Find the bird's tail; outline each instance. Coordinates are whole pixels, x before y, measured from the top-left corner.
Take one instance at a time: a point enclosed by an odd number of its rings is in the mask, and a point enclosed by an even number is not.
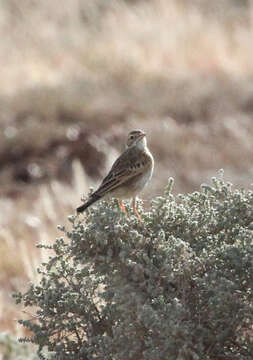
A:
[[[86,202],[82,205],[80,206],[76,209],[77,213],[81,213],[87,209],[87,208],[101,198],[98,196],[91,196],[91,198]]]

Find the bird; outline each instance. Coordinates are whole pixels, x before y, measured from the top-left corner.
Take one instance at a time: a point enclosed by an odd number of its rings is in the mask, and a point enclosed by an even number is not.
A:
[[[142,221],[136,207],[136,197],[143,189],[152,177],[154,166],[154,160],[152,155],[147,146],[146,133],[141,130],[133,130],[128,134],[125,151],[119,156],[113,164],[108,174],[106,175],[98,189],[91,194],[85,203],[76,209],[78,215],[83,212],[90,206],[101,199],[117,198],[119,202],[119,206],[123,211],[127,212],[122,200],[128,199],[132,199],[132,204],[134,212],[140,221]]]

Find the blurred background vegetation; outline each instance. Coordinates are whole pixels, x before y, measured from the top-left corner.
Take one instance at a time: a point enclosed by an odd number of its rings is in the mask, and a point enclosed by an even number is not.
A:
[[[175,193],[195,190],[223,167],[226,177],[236,185],[248,187],[252,181],[253,165],[253,75],[253,3],[249,0],[124,0],[76,0],[68,1],[0,0],[0,79],[0,263],[0,331],[7,330],[19,336],[16,319],[22,316],[11,298],[12,292],[25,287],[28,280],[36,281],[36,267],[46,255],[34,248],[37,242],[52,242],[58,234],[56,224],[65,224],[67,215],[73,213],[82,195],[87,193],[90,185],[95,187],[122,149],[128,131],[134,128],[145,129],[156,163],[153,181],[142,196],[146,200],[161,192],[169,176],[175,177]]]

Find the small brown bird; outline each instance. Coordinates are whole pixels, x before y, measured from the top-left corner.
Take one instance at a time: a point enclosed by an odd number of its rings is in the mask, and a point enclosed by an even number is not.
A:
[[[122,210],[126,211],[124,206],[122,200],[132,198],[134,202],[132,202],[134,211],[138,218],[141,220],[140,216],[136,208],[136,196],[144,187],[151,178],[153,173],[154,163],[153,157],[147,146],[146,135],[142,130],[134,130],[129,133],[126,145],[126,149],[114,163],[108,174],[104,179],[98,189],[90,195],[89,199],[82,205],[76,209],[77,213],[81,213],[98,200],[103,198],[106,199],[114,197],[120,200],[120,206]]]

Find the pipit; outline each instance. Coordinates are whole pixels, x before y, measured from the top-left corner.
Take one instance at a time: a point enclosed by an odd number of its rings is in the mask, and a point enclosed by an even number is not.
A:
[[[154,163],[153,157],[147,146],[146,135],[142,130],[134,130],[129,133],[126,144],[126,149],[113,164],[111,169],[98,188],[95,192],[93,192],[85,203],[76,209],[77,213],[81,213],[94,203],[100,199],[109,199],[113,197],[118,199],[121,209],[126,212],[126,210],[121,200],[133,198],[132,203],[134,212],[141,222],[141,218],[136,207],[136,197],[151,178],[153,173]]]

